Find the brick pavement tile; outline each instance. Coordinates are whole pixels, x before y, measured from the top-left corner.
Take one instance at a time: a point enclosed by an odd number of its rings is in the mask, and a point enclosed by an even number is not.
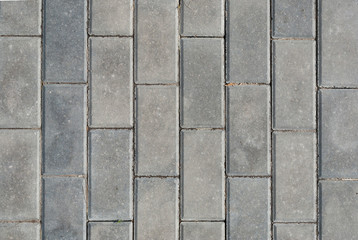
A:
[[[1,239],[8,240],[25,240],[23,239],[30,240],[40,240],[40,224],[38,223],[0,223],[0,235]]]
[[[89,240],[132,240],[132,223],[130,222],[110,223],[106,222],[90,222],[89,225]]]
[[[225,240],[225,223],[221,222],[182,222],[181,225],[181,240],[195,240],[199,239],[212,240]]]
[[[316,225],[314,224],[275,224],[274,227],[274,240],[303,240],[316,240]]]

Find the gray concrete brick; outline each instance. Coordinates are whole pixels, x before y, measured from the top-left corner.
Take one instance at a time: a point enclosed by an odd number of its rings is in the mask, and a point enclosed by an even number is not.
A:
[[[0,220],[9,220],[13,221],[18,220],[30,220],[39,219],[40,215],[40,208],[39,204],[40,192],[39,186],[40,176],[40,136],[39,131],[31,130],[0,130],[0,147],[1,145],[0,157]]]
[[[44,178],[43,183],[43,192],[44,194],[42,228],[42,236],[44,240],[61,239],[74,239],[79,240],[81,239],[86,240],[86,207],[84,191],[85,189],[85,183],[83,178],[56,177],[54,178]]]
[[[181,135],[182,154],[181,165],[183,179],[182,182],[182,192],[181,212],[182,219],[189,220],[220,220],[225,219],[225,174],[224,165],[225,137],[223,131],[183,131]]]
[[[307,132],[303,133],[281,132],[276,132],[273,136],[274,160],[273,158],[274,172],[274,197],[273,201],[274,207],[274,220],[279,221],[293,222],[312,221],[316,220],[316,164],[316,140],[315,133],[311,133]]]
[[[269,86],[233,86],[227,88],[227,129],[229,129],[227,132],[227,171],[229,175],[266,175],[270,174],[270,144],[271,140],[270,103],[270,90]]]
[[[179,137],[178,110],[178,87],[174,86],[137,86],[137,117],[136,140],[136,172],[140,175],[178,175],[178,141]]]
[[[90,3],[91,7],[90,16],[91,22],[90,28],[92,34],[103,35],[132,35],[133,33],[132,24],[133,26],[133,0],[91,0]]]
[[[322,181],[320,184],[320,231],[319,229],[321,239],[345,239],[349,240],[358,239],[358,227],[357,229],[358,221],[358,203],[357,199],[358,187],[358,182],[354,181]]]
[[[91,67],[90,90],[90,101],[91,105],[90,124],[95,127],[132,127],[133,92],[132,88],[133,82],[132,61],[132,39],[126,38],[91,38]]]
[[[136,240],[159,239],[178,239],[179,218],[178,213],[178,195],[179,181],[175,178],[136,178],[136,211],[135,232]]]
[[[41,64],[40,47],[40,38],[10,37],[0,39],[0,50],[1,54],[0,75],[0,128],[13,128],[17,127],[28,128],[36,128],[40,127],[40,92],[41,85],[40,68]],[[3,3],[1,1],[1,9]]]
[[[136,2],[136,58],[136,83],[173,83],[178,81],[177,75],[178,43],[178,31],[177,14],[178,0],[158,0],[154,1],[138,0]]]
[[[43,93],[43,113],[44,117],[43,122],[43,170],[44,174],[83,174],[85,171],[84,161],[86,158],[86,109],[85,105],[86,93],[86,86],[80,85],[45,85]]]
[[[0,18],[0,35],[37,35],[41,34],[41,0],[31,0],[27,1],[19,1],[15,3],[6,1],[1,1]]]
[[[181,41],[182,47],[181,54],[181,100],[182,110],[181,125],[184,127],[224,127],[224,121],[224,48],[222,39],[184,39]]]
[[[320,11],[321,15],[320,22],[320,41],[320,53],[321,57],[320,62],[321,66],[320,73],[320,85],[325,86],[352,87],[358,87],[358,67],[357,69],[358,61],[357,53],[358,43],[358,5],[356,0],[337,1],[335,0],[320,0]]]
[[[228,183],[228,204],[227,229],[227,240],[246,239],[270,239],[271,231],[270,213],[270,184],[269,179],[263,178],[229,178]]]
[[[189,36],[224,36],[224,12],[225,4],[224,0],[183,0],[181,6],[181,31],[182,35]]]
[[[358,117],[358,110],[356,106],[358,102],[358,92],[355,90],[336,90],[321,90],[320,95],[320,118],[320,176],[327,178],[358,178],[358,163],[357,159],[358,151],[358,144],[357,140],[358,136],[358,128],[356,120]]]
[[[315,74],[315,45],[314,41],[296,41],[278,40],[273,43],[274,72],[273,76],[273,127],[276,129],[315,129],[315,111],[316,107],[315,100],[315,89],[316,85]]]
[[[89,240],[106,240],[104,239],[113,240],[132,240],[132,223],[130,222],[111,223],[105,222],[92,222],[90,223],[89,224]]]
[[[86,30],[86,20],[87,22],[86,5],[87,1],[79,0],[46,0],[44,7],[44,38],[43,36],[44,46],[43,50],[44,52],[44,82],[86,82],[87,65],[86,60],[87,37]]]
[[[225,223],[221,222],[182,222],[181,225],[181,240],[198,240],[202,239],[209,240],[225,240]]]
[[[254,1],[250,0],[239,0],[241,1],[228,0],[227,5],[228,11],[227,30],[228,67],[228,80],[232,83],[266,83],[270,82],[269,65],[269,59],[270,55],[269,51],[270,47],[269,26],[269,16],[270,8],[269,6],[270,0],[258,0]]]
[[[40,240],[40,224],[36,223],[0,223],[0,233],[1,239],[8,240],[25,240],[23,239],[30,240]]]
[[[89,143],[90,143],[89,154],[89,218],[92,220],[116,220],[114,219],[128,220],[132,218],[132,155],[132,131],[128,130],[90,130]]]
[[[314,224],[275,224],[274,227],[274,240],[303,240],[301,239],[310,240],[316,240],[316,225]]]
[[[315,0],[273,0],[273,37],[283,37],[306,38],[315,38]]]

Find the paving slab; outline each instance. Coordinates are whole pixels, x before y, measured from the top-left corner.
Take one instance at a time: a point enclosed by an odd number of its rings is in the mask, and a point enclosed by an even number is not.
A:
[[[198,240],[202,239],[209,240],[225,240],[225,223],[223,222],[182,222],[181,225],[181,240]]]
[[[2,239],[13,240],[24,240],[22,239],[31,240],[40,240],[40,224],[38,223],[0,223],[0,235]]]
[[[299,240],[303,239],[308,240],[316,240],[316,225],[314,224],[303,224],[299,223],[301,224],[275,224],[274,227],[274,239],[277,240]]]
[[[109,223],[111,222],[90,222],[89,225],[89,240],[102,240],[106,239],[115,240],[132,240],[132,224],[131,222]]]

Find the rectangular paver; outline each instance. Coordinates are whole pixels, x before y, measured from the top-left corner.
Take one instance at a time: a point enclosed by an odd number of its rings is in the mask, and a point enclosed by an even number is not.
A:
[[[177,14],[178,0],[158,0],[154,1],[140,0],[136,0],[136,50],[136,83],[173,83],[178,81],[177,72],[178,50],[178,31]]]
[[[229,129],[227,132],[227,171],[229,175],[245,175],[243,176],[268,175],[270,172],[270,152],[271,132],[270,111],[270,90],[269,86],[231,86],[227,88],[227,129]]]
[[[224,108],[224,48],[222,39],[195,39],[183,39],[181,42],[181,67],[181,110],[181,127],[224,127],[224,116],[223,112]]]
[[[228,81],[232,83],[266,83],[270,82],[269,71],[269,51],[270,47],[269,26],[270,0],[239,0],[229,0],[227,3],[228,14],[227,27],[227,43],[228,57],[227,61],[228,67]]]
[[[91,46],[91,67],[90,90],[90,125],[96,127],[132,127],[133,94],[132,47],[132,39],[128,38],[91,38],[90,42]]]
[[[91,222],[90,221],[88,230],[89,232],[89,240],[102,240],[100,239],[106,240],[104,239],[113,240],[132,240],[132,224],[131,222],[109,223],[111,222]]]
[[[227,229],[227,240],[246,239],[270,239],[271,231],[270,213],[270,183],[269,179],[263,178],[229,178],[228,183],[228,204]]]
[[[195,240],[199,239],[212,240],[225,240],[225,223],[221,222],[182,222],[181,225],[181,240]]]
[[[181,207],[181,215],[182,219],[191,220],[220,220],[225,218],[225,188],[224,159],[225,143],[223,131],[193,131],[183,131],[181,135],[182,154],[181,165],[183,179],[181,189],[182,198]]]
[[[276,129],[315,129],[315,111],[316,107],[315,100],[315,89],[316,85],[315,68],[315,45],[314,41],[305,41],[307,40],[297,41],[278,40],[273,42],[273,57],[274,61],[273,74],[273,127]]]
[[[0,128],[36,128],[40,127],[40,112],[41,78],[40,74],[41,60],[41,42],[40,38],[19,37],[7,37],[5,38],[0,38],[0,50],[1,54],[0,75]],[[4,10],[2,7],[3,2],[1,2],[0,12]]]
[[[0,233],[1,239],[8,240],[24,240],[22,239],[31,240],[40,240],[40,224],[38,223],[0,223]]]
[[[316,224],[275,224],[274,227],[274,240],[303,240],[316,240]]]
[[[224,36],[224,16],[225,0],[184,0],[181,4],[181,34],[184,36]]]
[[[274,219],[277,221],[295,222],[300,221],[316,221],[316,173],[316,142],[315,133],[308,133],[276,132],[273,136],[273,145],[274,157],[273,161],[274,169],[274,198],[273,202],[274,206]]]
[[[350,87],[358,87],[358,59],[357,55],[358,43],[358,5],[356,0],[347,0],[343,1],[329,0],[320,0],[320,28],[320,53],[321,57],[320,62],[320,85],[325,86]]]
[[[140,175],[163,175],[167,176],[178,175],[178,141],[179,137],[178,110],[178,87],[174,86],[138,86],[136,95],[137,103],[137,108],[136,149],[136,172]]]
[[[345,89],[343,90],[336,89],[332,90],[321,90],[320,95],[320,107],[321,111],[320,116],[320,167],[320,173],[321,177],[330,178],[358,178],[358,163],[357,159],[358,151],[358,128],[356,120],[358,117],[358,111],[357,107],[358,99],[358,91],[354,89],[354,90]]]
[[[90,16],[91,21],[90,26],[92,34],[101,35],[132,35],[133,19],[133,0],[90,0],[91,5]]]
[[[0,157],[0,220],[9,220],[13,221],[18,220],[30,220],[39,219],[40,215],[40,208],[39,204],[40,192],[40,151],[40,136],[39,131],[33,130],[0,130],[0,147],[1,145]]]
[[[132,219],[132,154],[132,131],[128,130],[91,130],[89,138],[89,167],[89,218],[92,220],[113,220],[117,219],[124,220]]]
[[[86,157],[86,86],[80,85],[45,85],[43,92],[43,163],[44,161],[43,170],[44,174],[82,174],[86,171],[84,164]]]
[[[177,239],[178,237],[179,226],[178,205],[178,199],[179,181],[175,178],[140,178],[136,180],[136,199],[135,232],[136,240],[159,239]]]
[[[44,35],[43,39],[44,43],[44,81],[49,82],[86,82],[87,65],[86,60],[87,36],[86,32],[87,12],[87,1],[79,0],[46,0],[46,4],[44,4]]]

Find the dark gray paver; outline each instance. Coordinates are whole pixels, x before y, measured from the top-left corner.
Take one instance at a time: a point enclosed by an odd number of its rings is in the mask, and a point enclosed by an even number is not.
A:
[[[44,174],[83,174],[85,171],[84,161],[86,158],[86,117],[86,86],[82,85],[45,85],[43,93],[43,164],[43,170]]]
[[[273,37],[283,37],[306,38],[313,38],[315,35],[315,0],[273,0]]]
[[[91,38],[91,67],[90,90],[90,125],[96,127],[132,127],[133,91],[133,78],[132,63],[132,39],[128,38]]]
[[[43,68],[45,82],[87,82],[86,75],[87,71],[86,54],[87,43],[86,24],[87,18],[86,9],[87,1],[81,0],[46,0],[44,6],[44,35],[43,39],[44,43],[44,70]]]
[[[38,223],[0,223],[0,235],[1,239],[8,240],[25,240],[23,239],[30,240],[40,240],[40,224]]]
[[[275,224],[274,227],[274,240],[316,240],[316,225],[314,224]]]
[[[136,95],[137,103],[136,150],[136,172],[140,175],[165,175],[167,176],[178,175],[178,141],[179,137],[178,110],[178,87],[174,86],[138,86]]]
[[[0,38],[0,51],[1,55],[0,72],[0,128],[13,128],[17,127],[28,128],[36,128],[40,127],[40,103],[41,85],[40,68],[41,64],[40,59],[40,42],[41,44],[40,38],[16,37],[8,37],[4,38]],[[2,6],[3,2],[1,2],[0,11],[3,11]]]
[[[225,0],[183,0],[181,4],[181,34],[187,36],[224,36],[224,12]]]
[[[86,239],[86,216],[85,187],[85,182],[83,178],[55,177],[53,178],[44,178],[43,183],[43,205],[42,228],[42,236],[44,240],[62,239],[65,240],[75,240]]]
[[[40,192],[40,135],[38,130],[0,130],[0,147],[1,145],[0,157],[0,220],[9,220],[13,221],[18,220],[30,220],[39,219],[40,215],[40,208],[39,204]]]
[[[221,222],[182,222],[181,225],[181,240],[199,240],[203,239],[208,240],[225,240],[225,223]]]
[[[132,219],[132,164],[132,131],[128,130],[91,130],[89,138],[89,189],[89,218],[92,220],[113,220],[117,219],[124,220]]]
[[[181,114],[181,123],[182,127],[224,127],[224,121],[224,48],[222,39],[183,39],[181,42],[181,62],[181,103],[182,107]]]
[[[89,240],[132,240],[132,223],[130,222],[111,223],[109,222],[90,222],[89,225]]]
[[[154,1],[140,0],[136,0],[136,33],[135,37],[136,43],[136,83],[173,83],[178,81],[177,75],[178,37],[177,9],[178,5],[178,0],[158,0]]]
[[[91,7],[90,16],[91,22],[90,28],[92,34],[103,35],[133,35],[132,25],[133,27],[133,0],[90,0]]]
[[[227,240],[246,239],[270,239],[271,232],[270,211],[270,182],[268,178],[229,178],[228,183],[228,203],[227,230]]]
[[[273,161],[274,171],[274,197],[273,201],[274,209],[274,220],[278,221],[295,222],[311,222],[316,220],[316,197],[317,193],[316,186],[316,166],[317,162],[316,147],[316,138],[315,133],[305,132],[306,133],[298,132],[294,133],[290,132],[276,132],[273,136],[273,145],[274,157]]]
[[[270,42],[269,31],[269,15],[270,9],[269,5],[270,1],[266,0],[239,0],[228,0],[227,3],[228,14],[227,25],[227,45],[228,57],[227,61],[228,73],[228,81],[232,83],[266,83],[270,82],[269,71]]]
[[[357,202],[358,185],[358,181],[321,181],[320,186],[320,239],[342,239],[351,240],[358,239],[358,227],[357,229],[358,221],[358,200]]]
[[[333,90],[321,90],[320,95],[321,108],[320,119],[320,176],[327,178],[358,178],[358,163],[357,159],[358,151],[358,128],[356,120],[358,117],[358,111],[357,107],[358,99],[358,90],[341,90],[335,89]]]
[[[179,181],[175,178],[136,178],[136,196],[135,235],[135,240],[162,239],[177,239],[179,230],[178,199]]]
[[[273,127],[276,129],[315,129],[315,108],[316,110],[315,95],[316,80],[315,75],[315,43],[307,40],[297,41],[278,40],[273,43],[274,74],[273,75]]]
[[[270,103],[270,90],[269,86],[231,86],[227,88],[227,145],[227,173],[230,175],[268,175],[270,172],[270,144],[271,140]]]
[[[343,1],[329,0],[320,0],[320,11],[321,15],[320,20],[321,25],[320,34],[320,53],[321,57],[320,62],[320,84],[325,86],[358,87],[358,59],[357,55],[358,43],[358,5],[356,0],[347,0]]]
[[[181,205],[182,219],[193,220],[218,220],[225,219],[225,179],[224,162],[225,140],[224,131],[191,131],[183,131],[181,137],[182,153],[181,166],[182,172],[181,176],[183,177],[181,189],[182,199]]]

